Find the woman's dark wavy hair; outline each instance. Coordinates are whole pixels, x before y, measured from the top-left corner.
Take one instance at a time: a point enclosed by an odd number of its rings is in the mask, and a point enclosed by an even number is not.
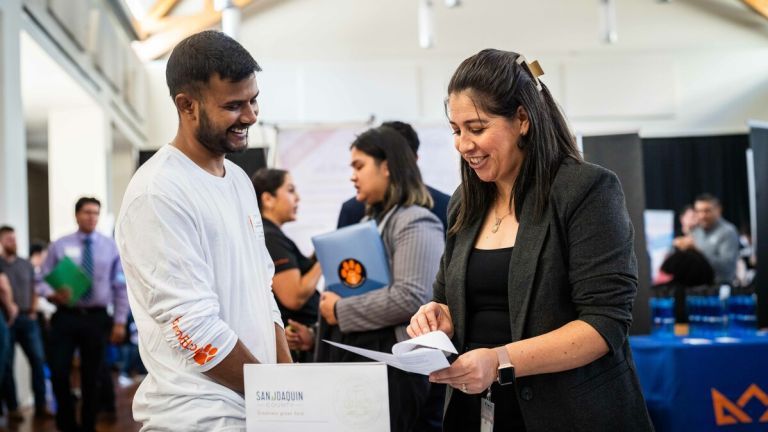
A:
[[[486,49],[463,61],[452,76],[448,86],[448,96],[466,91],[475,105],[487,113],[512,119],[521,105],[527,112],[530,124],[527,133],[518,144],[525,154],[521,168],[513,186],[511,199],[514,204],[516,217],[520,217],[524,199],[534,199],[535,219],[542,217],[547,207],[551,187],[560,164],[567,158],[582,161],[572,134],[563,114],[546,86],[541,82],[541,90],[537,90],[537,82],[525,62],[517,64],[519,54],[495,49]],[[453,235],[482,218],[493,203],[498,190],[494,182],[482,182],[466,161],[461,159],[461,199],[457,217],[447,234]]]
[[[276,196],[277,191],[285,182],[288,171],[274,168],[261,168],[252,175],[251,180],[255,190],[258,206],[260,210],[263,210],[262,195],[265,191],[271,195]]]
[[[376,206],[375,212],[379,215],[385,214],[396,205],[407,206],[416,205],[432,209],[433,201],[422,180],[415,156],[404,136],[394,128],[387,126],[381,126],[367,130],[355,139],[349,149],[355,148],[365,154],[372,157],[378,166],[382,161],[386,161],[389,172],[389,184],[382,203]],[[366,211],[371,216],[375,210],[368,205]]]

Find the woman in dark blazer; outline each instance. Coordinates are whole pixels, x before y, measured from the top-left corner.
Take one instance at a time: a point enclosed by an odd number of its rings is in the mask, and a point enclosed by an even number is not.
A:
[[[430,381],[449,384],[444,431],[477,431],[480,427],[481,398],[491,399],[495,431],[652,431],[627,340],[637,283],[636,260],[633,251],[633,232],[618,179],[612,172],[582,161],[566,121],[545,85],[538,80],[541,70],[516,53],[486,49],[462,62],[450,81],[446,109],[455,137],[455,147],[461,154],[462,183],[449,204],[447,244],[434,287],[434,301],[419,308],[407,330],[411,337],[439,329],[450,335],[461,354],[449,368],[431,374]]]

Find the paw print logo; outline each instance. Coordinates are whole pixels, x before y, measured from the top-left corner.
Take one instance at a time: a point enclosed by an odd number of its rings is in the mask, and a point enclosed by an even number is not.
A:
[[[366,279],[366,270],[362,263],[352,258],[349,258],[342,261],[339,266],[338,273],[340,279],[343,284],[350,288],[356,288],[363,284]]]
[[[214,358],[217,353],[218,349],[210,345],[212,344],[207,344],[205,347],[200,349],[195,352],[194,359],[197,364],[202,366]]]

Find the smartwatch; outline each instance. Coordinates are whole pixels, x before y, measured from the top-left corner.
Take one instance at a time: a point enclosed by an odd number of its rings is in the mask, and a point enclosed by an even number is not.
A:
[[[515,380],[515,369],[512,364],[505,346],[495,348],[499,364],[497,378],[498,383],[503,386],[514,384]]]

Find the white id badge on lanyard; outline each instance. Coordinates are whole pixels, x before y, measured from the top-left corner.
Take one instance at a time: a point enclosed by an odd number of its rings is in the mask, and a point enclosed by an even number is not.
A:
[[[481,411],[480,432],[493,432],[494,418],[494,404],[491,400],[491,391],[490,388],[486,396],[481,398]]]

